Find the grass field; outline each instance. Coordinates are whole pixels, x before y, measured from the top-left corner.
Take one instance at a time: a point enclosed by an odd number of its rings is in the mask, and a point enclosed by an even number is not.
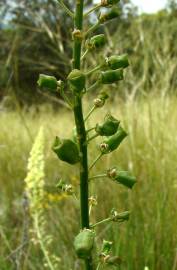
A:
[[[177,115],[177,97],[171,97],[162,98],[149,96],[143,99],[131,102],[118,100],[108,106],[108,111],[110,111],[121,120],[129,135],[118,151],[109,157],[104,157],[95,168],[95,172],[101,172],[113,165],[132,171],[139,181],[132,191],[128,191],[124,188],[113,183],[106,179],[102,180],[96,180],[91,186],[91,195],[97,195],[99,207],[95,207],[92,214],[92,220],[97,221],[108,216],[113,205],[120,211],[129,209],[132,213],[129,222],[119,226],[115,224],[111,227],[103,225],[98,228],[98,243],[104,238],[114,241],[114,253],[122,258],[122,265],[116,269],[137,270],[143,270],[146,266],[151,270],[177,270],[177,217],[176,213],[177,193],[177,135],[176,131]],[[45,138],[46,184],[55,184],[60,176],[70,181],[77,186],[78,182],[77,176],[78,170],[58,161],[52,152],[51,147],[55,135],[69,136],[73,124],[73,120],[69,112],[62,110],[58,113],[54,113],[50,107],[41,107],[38,113],[32,108],[28,113],[6,112],[1,112],[0,117],[0,185],[1,189],[0,204],[0,237],[1,241],[0,248],[0,270],[6,270],[10,269],[37,270],[44,269],[43,262],[43,255],[38,245],[31,242],[25,250],[25,257],[22,268],[18,268],[18,261],[22,236],[26,218],[23,212],[22,201],[28,156],[34,139],[40,126],[44,126]],[[46,210],[48,231],[53,237],[51,251],[61,258],[59,270],[81,269],[75,258],[72,244],[74,236],[78,230],[78,222],[79,214],[76,203],[69,197],[56,203]],[[101,120],[106,112],[102,109],[93,116],[95,122]],[[93,147],[90,152],[90,160],[94,159],[97,154]]]

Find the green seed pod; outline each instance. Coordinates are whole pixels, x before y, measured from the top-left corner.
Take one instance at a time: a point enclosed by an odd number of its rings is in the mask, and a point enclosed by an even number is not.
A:
[[[100,145],[100,149],[103,154],[107,154],[117,149],[118,147],[125,138],[127,135],[127,133],[122,129],[124,128],[119,127],[117,132],[113,135],[105,139]]]
[[[104,46],[106,42],[106,38],[104,34],[100,34],[98,35],[93,36],[93,37],[89,40],[87,45],[90,50],[94,49],[98,49],[103,47]]]
[[[117,256],[110,256],[105,259],[105,263],[112,266],[120,266],[120,265],[122,262],[121,258]]]
[[[108,114],[109,115],[106,115],[104,122],[102,125],[97,124],[95,130],[100,136],[110,136],[116,133],[120,123],[120,121],[119,121],[112,116]]]
[[[114,208],[111,212],[111,218],[113,222],[121,222],[129,220],[130,214],[130,212],[128,211],[124,211],[126,212],[118,213]]]
[[[122,68],[125,68],[129,66],[129,63],[127,54],[125,54],[118,56],[119,55],[115,55],[108,57],[106,61],[110,69],[114,70]]]
[[[114,83],[118,81],[123,80],[123,69],[120,69],[116,70],[110,70],[101,72],[100,80],[102,84],[109,84]]]
[[[57,85],[58,86],[57,80],[54,76],[50,76],[42,74],[40,74],[37,83],[39,87],[54,91],[58,90],[57,89]]]
[[[86,77],[85,79],[85,74],[81,71],[77,69],[75,69],[71,71],[67,78],[69,82],[70,86],[73,91],[73,92],[77,93],[81,93],[81,92],[85,87]]]
[[[107,93],[105,92],[101,92],[95,100],[94,98],[94,103],[95,107],[100,108],[104,106],[105,102],[108,98],[109,97]]]
[[[73,165],[74,164],[78,163],[80,159],[79,156],[79,152],[78,147],[76,143],[69,139],[64,139],[62,140],[58,137],[57,136],[52,147],[52,149],[57,155],[59,159],[63,161]]]
[[[131,177],[127,171],[121,171],[119,172],[118,173],[114,180],[127,187],[131,189],[132,189],[136,182],[136,178],[132,176]]]
[[[121,1],[119,0],[101,0],[101,6],[106,7],[114,5],[119,3]]]
[[[137,182],[135,177],[134,176],[130,176],[129,172],[125,171],[119,171],[115,168],[114,168],[107,170],[107,176],[120,184],[121,184],[131,189],[133,188],[133,187],[136,183]]]
[[[118,8],[112,8],[111,10],[103,14],[100,14],[100,15],[98,19],[100,23],[103,23],[118,17],[119,15],[120,17],[120,12]]]
[[[75,250],[79,258],[86,259],[84,258],[89,258],[94,245],[94,241],[95,235],[93,231],[88,229],[85,229],[79,233],[75,238],[74,243]]]

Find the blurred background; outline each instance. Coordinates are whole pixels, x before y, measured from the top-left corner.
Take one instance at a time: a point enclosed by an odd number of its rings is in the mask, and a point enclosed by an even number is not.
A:
[[[114,241],[113,252],[122,259],[122,264],[114,269],[139,270],[177,270],[177,217],[176,213],[177,193],[177,137],[176,133],[177,113],[177,4],[177,0],[157,1],[121,0],[120,9],[120,15],[118,19],[99,28],[95,33],[106,33],[108,44],[105,49],[95,54],[89,54],[82,67],[86,70],[96,66],[106,55],[128,53],[131,64],[125,75],[125,80],[117,85],[105,87],[110,96],[107,106],[95,113],[88,124],[90,126],[103,120],[103,116],[109,111],[119,119],[130,135],[120,149],[110,157],[106,157],[95,167],[95,173],[100,173],[112,165],[116,165],[135,174],[138,182],[133,191],[128,191],[107,181],[101,181],[91,187],[91,195],[96,196],[98,205],[93,210],[92,217],[95,221],[106,217],[109,213],[112,205],[120,211],[129,209],[132,213],[130,221],[126,224],[109,228],[102,226],[98,228],[99,236],[98,241],[105,239]],[[74,186],[78,186],[78,169],[69,167],[57,160],[51,150],[54,136],[59,135],[65,137],[71,135],[74,124],[72,113],[68,110],[59,94],[49,94],[38,89],[36,83],[40,73],[56,76],[57,79],[65,80],[71,68],[72,50],[72,22],[54,0],[0,0],[0,168],[0,185],[1,189],[0,204],[0,265],[2,270],[15,269],[35,270],[49,268],[44,266],[44,257],[38,243],[34,244],[28,235],[27,245],[23,246],[24,230],[30,231],[30,222],[24,212],[24,182],[27,172],[27,164],[30,151],[40,126],[44,126],[45,136],[45,180],[47,184],[55,185],[61,176]],[[48,202],[51,207],[46,208],[47,231],[52,237],[50,252],[59,259],[59,270],[82,269],[76,259],[72,244],[74,236],[78,230],[79,211],[71,198],[63,198]],[[99,91],[96,90],[84,98],[84,113],[88,111]],[[85,25],[86,29],[96,21],[96,12],[86,20]],[[90,161],[98,154],[93,142],[90,153]],[[73,10],[75,1],[65,0],[66,5]],[[92,0],[86,0],[85,5],[86,11],[93,4]],[[90,76],[88,84],[93,82],[94,78]]]

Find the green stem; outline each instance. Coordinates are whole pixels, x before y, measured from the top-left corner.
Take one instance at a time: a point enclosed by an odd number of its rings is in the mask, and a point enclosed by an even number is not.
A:
[[[99,134],[97,133],[95,134],[87,140],[87,143],[99,136]]]
[[[84,58],[85,58],[89,51],[87,48],[86,50],[83,54],[81,58],[82,61]]]
[[[101,65],[101,64],[97,66],[91,70],[85,73],[86,76],[90,75],[101,68],[103,65]]]
[[[89,178],[89,181],[95,179],[104,178],[102,177],[107,177],[107,174],[103,174],[99,175],[93,176]]]
[[[91,128],[86,131],[87,133],[87,134],[92,131],[95,130],[95,127],[93,127]]]
[[[91,170],[97,162],[102,156],[104,154],[100,153],[96,159],[95,159],[91,165],[90,164],[89,170]]]
[[[89,118],[96,108],[97,107],[93,106],[86,116],[84,120],[86,122]]]
[[[92,6],[94,7],[92,8],[85,13],[84,16],[85,18],[87,16],[94,11],[98,10],[101,6],[101,4],[97,4],[96,6]]]
[[[87,87],[86,92],[89,92],[94,89],[98,86],[100,85],[100,81],[98,79],[95,83],[88,88]]]
[[[86,33],[85,34],[85,38],[89,37],[87,36],[89,35],[97,29],[100,25],[100,21],[97,22],[97,23],[90,27]]]
[[[108,217],[110,218],[105,219],[94,224],[89,227],[93,228],[97,226],[98,225],[99,225],[112,221],[112,218]]]
[[[81,220],[81,228],[90,228],[89,221],[89,202],[88,197],[89,199],[88,182],[88,167],[87,144],[87,139],[83,113],[81,95],[74,95],[74,114],[76,127],[77,131],[79,147],[80,151],[80,198]],[[77,0],[76,5],[74,21],[74,29],[82,31],[83,25],[83,10],[84,0]],[[73,61],[73,68],[80,69],[81,59],[81,52],[82,40],[75,37],[74,38]],[[85,270],[92,270],[93,268],[92,261],[91,257],[85,260]]]

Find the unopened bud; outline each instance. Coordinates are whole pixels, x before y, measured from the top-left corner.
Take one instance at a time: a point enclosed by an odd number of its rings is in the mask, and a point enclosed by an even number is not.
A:
[[[107,154],[117,149],[118,147],[125,138],[127,135],[127,134],[123,129],[122,127],[119,127],[117,132],[113,135],[107,138],[103,141],[104,142],[100,144],[100,149],[103,154]]]
[[[95,107],[100,108],[104,106],[106,99],[108,99],[109,96],[108,95],[106,92],[101,92],[95,100],[94,98],[94,103]]]
[[[52,149],[57,155],[59,159],[63,161],[73,165],[74,164],[78,163],[80,159],[79,156],[79,152],[77,144],[71,140],[67,139],[63,139],[63,140],[58,137],[57,136],[52,147]]]
[[[112,8],[111,10],[103,14],[101,13],[99,17],[99,19],[98,17],[100,23],[103,23],[116,18],[120,16],[120,12],[118,8]]]
[[[102,84],[111,84],[121,80],[123,80],[123,69],[120,69],[116,70],[110,70],[101,72],[100,79],[100,80]]]
[[[89,258],[91,254],[92,248],[93,250],[95,234],[92,230],[87,229],[83,229],[75,238],[74,243],[75,250],[79,258],[84,259]]]
[[[37,83],[39,87],[50,90],[55,91],[57,90],[58,83],[56,78],[53,76],[49,76],[44,74],[40,74]]]
[[[104,122],[102,125],[97,124],[95,130],[100,136],[110,136],[116,133],[119,125],[120,121],[119,121],[109,114],[107,115],[106,116]]]
[[[111,68],[113,70],[114,70],[118,69],[123,68],[123,69],[128,67],[129,65],[128,57],[127,54],[122,54],[124,55],[114,55],[107,58],[106,61],[110,69]]]
[[[71,71],[67,78],[69,82],[70,86],[73,91],[73,92],[77,93],[81,93],[81,92],[85,87],[86,77],[85,79],[85,74],[81,71],[77,69],[75,69]]]

